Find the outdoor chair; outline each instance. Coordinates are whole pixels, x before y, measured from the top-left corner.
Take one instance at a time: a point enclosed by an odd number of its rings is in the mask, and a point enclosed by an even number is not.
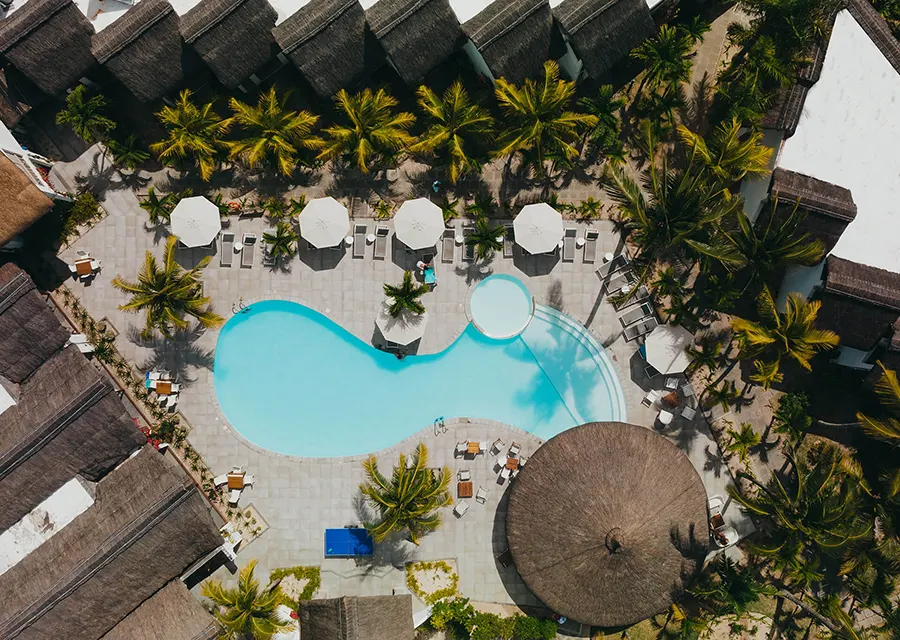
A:
[[[511,471],[508,467],[504,466],[501,471],[500,474],[500,479],[505,480],[509,480],[511,476]]]
[[[443,263],[452,263],[454,259],[455,243],[455,229],[451,228],[446,228],[443,232],[441,246],[441,259]]]
[[[79,249],[77,250],[76,251],[76,255],[77,255],[81,258],[85,258],[89,257],[89,255],[86,251]]]
[[[464,440],[458,442],[455,449],[455,455],[463,455],[467,454],[468,442]]]
[[[363,224],[354,225],[352,258],[364,258],[366,245],[367,225]]]
[[[573,262],[575,258],[576,247],[577,229],[575,228],[565,228],[563,237],[562,260],[564,262]]]
[[[177,403],[178,399],[178,393],[172,393],[167,396],[166,405],[167,408],[174,408]]]
[[[616,311],[619,311],[639,302],[647,301],[650,296],[649,291],[645,285],[641,285],[637,291],[621,300],[612,302]]]
[[[510,447],[509,452],[509,457],[516,457],[521,450],[521,445],[515,442],[513,442]]]
[[[491,447],[490,452],[493,455],[498,455],[504,445],[503,441],[499,438],[495,440]]]
[[[468,243],[468,239],[474,232],[473,227],[468,226],[463,228],[463,236],[464,240],[463,249],[463,260],[467,262],[473,262],[475,259],[475,246]]]
[[[213,479],[213,483],[215,487],[219,487],[227,484],[228,480],[228,474],[222,474],[224,475],[217,476]]]
[[[672,377],[667,377],[665,381],[665,385],[666,389],[674,390],[677,389],[678,383],[678,378]]]
[[[460,470],[458,473],[458,480],[461,481],[467,481],[471,480],[471,473],[469,470],[465,469],[464,470]]]
[[[375,230],[374,259],[384,260],[387,252],[388,240],[390,231],[388,227],[378,225]]]
[[[502,256],[505,258],[514,258],[514,249],[515,243],[514,228],[511,222],[504,224],[505,232],[503,239],[503,247]]]
[[[657,419],[660,424],[665,425],[670,425],[674,418],[674,414],[667,410],[661,409],[658,414]]]
[[[469,504],[466,502],[458,502],[454,508],[453,513],[459,518],[463,517],[467,512],[469,508]]]
[[[246,474],[244,478],[244,483],[245,487],[253,485],[255,482],[255,477],[254,475]]]
[[[605,279],[610,275],[628,266],[629,261],[625,254],[619,254],[609,261],[600,266],[596,271],[597,275],[601,280]]]
[[[518,468],[520,469],[525,466],[528,460],[528,458],[524,456],[519,456],[519,461]]]
[[[681,409],[681,417],[689,421],[694,419],[696,415],[696,411],[693,407],[686,406]]]
[[[659,324],[655,317],[652,317],[630,326],[625,329],[624,334],[626,341],[631,341],[650,332]]]
[[[651,379],[661,374],[659,372],[656,368],[649,364],[647,364],[644,369],[645,375],[648,379]]]
[[[599,235],[599,231],[595,229],[587,229],[584,238],[585,240],[583,258],[583,262],[591,264],[595,262]]]
[[[495,468],[499,470],[500,469],[505,468],[509,456],[505,454],[501,454],[496,458],[495,463]]]
[[[480,504],[485,504],[488,492],[483,486],[480,485],[475,497],[477,502],[482,503]]]
[[[642,400],[642,405],[649,407],[653,406],[661,400],[663,394],[660,390],[650,389]]]
[[[225,267],[231,267],[233,262],[233,254],[235,234],[230,232],[222,233],[220,255],[220,266]]]
[[[695,397],[694,390],[692,386],[689,382],[681,386],[682,395],[686,398],[691,398]]]
[[[228,504],[231,506],[235,506],[238,504],[242,491],[241,489],[235,489],[230,491],[229,495]]]
[[[628,310],[619,317],[621,323],[623,328],[645,318],[653,315],[653,310],[652,306],[649,302],[645,302],[628,309]]]
[[[241,267],[244,268],[248,268],[252,267],[257,237],[255,234],[249,233],[244,233],[242,238]]]
[[[620,292],[624,287],[632,285],[638,281],[635,275],[629,270],[617,274],[606,283],[605,290],[607,294],[612,294]]]

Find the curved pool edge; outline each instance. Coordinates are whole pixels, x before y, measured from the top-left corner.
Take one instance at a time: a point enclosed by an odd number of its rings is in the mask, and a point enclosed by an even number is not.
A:
[[[528,286],[520,278],[507,274],[499,274],[493,273],[469,286],[465,296],[464,310],[469,323],[473,325],[480,333],[491,339],[498,340],[510,340],[524,334],[534,317],[537,302],[535,297]],[[529,317],[522,326],[512,333],[503,335],[497,335],[490,332],[477,322],[476,315],[472,308],[472,300],[480,286],[493,278],[497,278],[505,280],[512,280],[525,295],[529,299],[531,308]]]

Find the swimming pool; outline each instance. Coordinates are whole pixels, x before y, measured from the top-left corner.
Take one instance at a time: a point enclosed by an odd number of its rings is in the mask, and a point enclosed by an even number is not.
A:
[[[534,300],[526,286],[517,278],[503,274],[496,274],[486,278],[475,286],[467,303],[467,314],[473,325],[488,337],[499,339],[508,339],[519,335],[525,330],[533,317],[534,309]]]
[[[533,320],[519,337],[500,341],[483,336],[471,323],[452,345],[439,354],[406,357],[404,361],[366,344],[323,315],[307,307],[287,301],[263,301],[233,316],[220,331],[215,355],[214,384],[219,404],[230,424],[248,440],[260,447],[287,454],[314,457],[334,457],[374,452],[393,445],[441,418],[466,417],[496,420],[527,430],[545,439],[585,421],[626,419],[622,390],[609,359],[595,338],[575,321],[550,308],[537,305]]]

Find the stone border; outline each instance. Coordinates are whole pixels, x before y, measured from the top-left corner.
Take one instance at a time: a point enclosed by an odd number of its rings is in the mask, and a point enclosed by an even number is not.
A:
[[[491,339],[498,340],[510,340],[523,334],[527,329],[534,318],[536,304],[535,297],[527,285],[519,278],[505,274],[493,274],[480,281],[469,286],[465,300],[465,314],[469,322],[483,335]],[[482,327],[477,322],[471,309],[471,301],[475,291],[478,287],[489,279],[497,276],[506,276],[510,278],[515,278],[524,288],[531,301],[531,313],[528,320],[522,328],[513,334],[505,336],[496,336],[489,333]]]

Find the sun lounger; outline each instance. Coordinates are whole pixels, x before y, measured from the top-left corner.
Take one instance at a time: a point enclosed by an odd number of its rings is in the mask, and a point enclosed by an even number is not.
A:
[[[172,393],[167,396],[166,407],[170,408],[176,406],[178,399],[178,393]]]
[[[255,476],[253,475],[247,474],[244,478],[244,483],[245,487],[253,485],[255,482]]]
[[[235,233],[227,232],[222,234],[221,240],[220,257],[220,266],[225,267],[232,267],[233,255]]]
[[[364,258],[366,245],[367,225],[363,224],[354,225],[352,258]]]
[[[595,263],[599,235],[599,231],[595,229],[588,229],[585,233],[585,241],[583,257],[583,263]]]
[[[213,483],[215,487],[219,487],[227,484],[228,478],[228,474],[222,474],[224,475],[217,476],[213,479]]]
[[[500,474],[500,478],[504,480],[509,480],[511,475],[511,471],[508,467],[504,466]]]
[[[630,308],[622,315],[619,318],[623,328],[642,319],[653,315],[653,310],[652,306],[649,302],[645,302]]]
[[[243,489],[235,489],[230,491],[229,496],[228,502],[230,506],[236,506],[238,503]]]
[[[573,228],[566,228],[564,231],[563,240],[562,261],[567,262],[573,262],[575,258],[576,246],[577,229]]]
[[[613,294],[619,292],[623,287],[632,285],[638,280],[631,271],[624,271],[614,275],[606,284],[605,288],[606,294]]]
[[[456,446],[455,451],[455,455],[465,455],[467,452],[468,442],[464,440],[465,441],[459,441]]]
[[[87,344],[88,340],[86,334],[72,334],[69,338],[68,342],[73,345],[82,344]]]
[[[250,233],[245,233],[242,238],[241,267],[244,268],[248,268],[252,267],[254,257],[254,253],[257,240],[257,235]]]
[[[459,518],[463,517],[467,512],[469,508],[469,504],[466,502],[458,502],[453,510],[454,514]]]
[[[691,407],[686,406],[681,409],[681,417],[687,420],[693,420],[696,415],[696,410]]]
[[[504,227],[506,231],[503,240],[503,252],[502,254],[504,258],[512,258],[515,244],[514,229],[512,223],[505,223]]]
[[[427,285],[437,285],[437,280],[435,270],[433,267],[424,269],[423,273],[424,283]]]
[[[377,226],[375,232],[374,259],[384,260],[387,252],[388,240],[390,231],[388,227],[384,226]]]
[[[653,330],[659,324],[655,317],[650,317],[650,318],[629,326],[625,329],[624,334],[626,341],[630,341],[646,334]]]
[[[463,260],[467,262],[472,262],[475,258],[475,246],[469,244],[468,241],[469,237],[474,233],[474,229],[471,227],[463,227],[463,234],[464,241],[463,248]]]
[[[441,261],[444,263],[452,263],[454,259],[455,243],[455,238],[456,230],[452,228],[446,228],[443,233],[441,247]]]
[[[617,312],[618,311],[631,305],[646,300],[650,296],[649,291],[645,285],[641,285],[637,291],[620,301],[612,303]]]
[[[484,504],[487,498],[488,492],[483,486],[480,485],[475,497],[477,502]]]
[[[504,445],[503,441],[499,437],[492,445],[490,451],[492,455],[498,455]]]
[[[605,279],[613,273],[622,269],[628,265],[629,261],[625,254],[619,254],[610,261],[605,263],[599,267],[596,271],[597,274],[600,279]]]

